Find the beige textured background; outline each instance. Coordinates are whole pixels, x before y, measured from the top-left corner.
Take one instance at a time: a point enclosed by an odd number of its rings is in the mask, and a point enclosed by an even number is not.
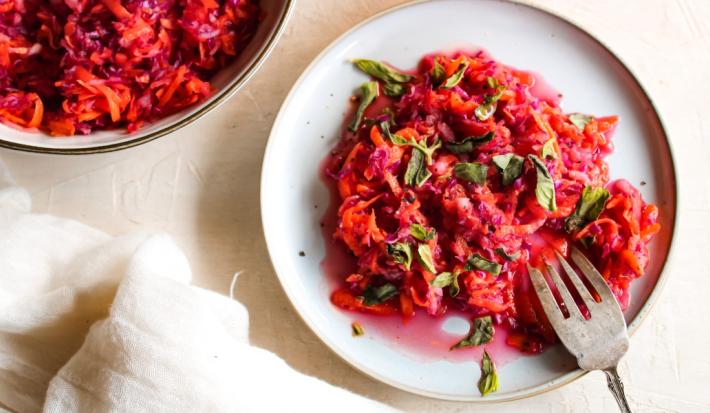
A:
[[[290,307],[270,265],[262,235],[258,202],[260,164],[270,126],[288,90],[311,59],[337,36],[356,23],[401,1],[389,0],[300,0],[281,41],[258,73],[241,92],[212,113],[183,130],[142,146],[117,153],[77,157],[40,156],[1,150],[0,154],[19,182],[32,192],[35,210],[73,218],[115,234],[139,230],[166,231],[174,237],[192,262],[196,284],[227,294],[232,275],[240,270],[236,297],[251,311],[251,342],[276,353],[296,369],[408,411],[575,412],[615,411],[614,401],[607,392],[602,374],[593,373],[562,389],[532,399],[479,408],[466,404],[441,402],[413,396],[378,383],[353,370],[333,354],[306,328]],[[710,412],[710,330],[706,324],[710,311],[710,268],[706,254],[710,253],[710,103],[710,0],[527,0],[532,4],[539,4],[569,18],[605,42],[626,61],[648,89],[667,125],[679,170],[680,195],[679,229],[667,287],[650,317],[637,334],[622,369],[631,402],[637,412]]]

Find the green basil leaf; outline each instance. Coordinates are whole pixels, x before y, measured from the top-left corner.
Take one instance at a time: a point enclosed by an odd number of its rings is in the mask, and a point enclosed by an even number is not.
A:
[[[441,84],[445,79],[446,73],[444,67],[440,64],[439,59],[435,58],[434,65],[430,73],[431,78],[432,82],[435,87]]]
[[[432,280],[431,285],[435,287],[443,288],[452,284],[455,279],[454,275],[449,272],[443,272],[439,274]]]
[[[427,244],[419,244],[418,249],[418,260],[423,267],[429,272],[436,273],[436,271],[430,248]]]
[[[413,150],[408,164],[405,172],[404,179],[405,184],[412,186],[416,184],[418,174],[420,170],[423,166],[424,156],[422,152],[417,149]]]
[[[355,337],[363,336],[364,334],[364,329],[362,325],[358,322],[353,322],[351,325],[352,332],[352,336]]]
[[[482,103],[475,109],[474,113],[477,118],[482,121],[487,119],[494,114],[497,108],[497,102],[502,95],[502,90],[500,90],[493,95],[487,95]]]
[[[475,137],[468,137],[460,142],[456,143],[447,143],[446,148],[451,152],[457,154],[463,154],[472,152],[475,147],[480,146],[491,141],[496,134],[492,131],[481,136]]]
[[[498,106],[494,103],[485,103],[478,106],[474,111],[475,116],[480,120],[483,121],[487,119],[494,114]]]
[[[483,185],[486,181],[487,174],[488,170],[488,166],[482,164],[477,162],[472,162],[470,163],[459,163],[453,167],[454,173],[458,178],[481,185]]]
[[[520,256],[520,252],[518,251],[512,254],[508,254],[504,249],[499,247],[494,250],[494,252],[500,256],[508,261],[515,261]]]
[[[378,287],[368,286],[363,293],[362,300],[364,305],[369,306],[380,304],[388,300],[398,293],[397,287],[390,283],[386,283]]]
[[[416,177],[415,184],[418,187],[424,184],[432,175],[432,174],[425,165],[422,165]]]
[[[476,253],[471,256],[467,261],[465,268],[468,272],[475,269],[484,271],[489,273],[493,275],[499,275],[502,268],[502,265],[486,259],[480,255]]]
[[[594,187],[586,186],[583,190],[575,210],[565,221],[565,228],[569,233],[574,232],[580,229],[589,222],[596,220],[603,210],[606,203],[611,195],[605,188],[599,187]]]
[[[508,153],[508,154],[493,156],[492,161],[502,173],[502,184],[505,186],[509,185],[515,181],[522,173],[522,169],[524,162],[524,158],[513,153]]]
[[[432,146],[427,146],[426,142],[423,140],[420,142],[416,142],[410,141],[396,134],[392,134],[391,141],[396,144],[400,146],[411,146],[421,152],[421,153],[425,158],[427,166],[433,163],[433,156],[434,152],[442,146],[441,140],[437,139]]]
[[[386,82],[389,83],[405,83],[411,81],[414,77],[410,75],[402,73],[381,62],[367,59],[352,59],[357,68],[371,76]]]
[[[596,188],[587,186],[583,189],[581,197],[576,208],[576,213],[579,215],[584,217],[588,220],[596,220],[603,210],[607,200],[609,199],[611,195],[607,189],[600,187]]]
[[[484,316],[474,320],[473,326],[469,335],[461,340],[450,348],[450,350],[461,348],[477,346],[491,342],[495,331],[491,316]]]
[[[386,137],[388,137],[395,145],[402,146],[410,146],[419,150],[426,158],[427,165],[430,165],[433,161],[433,153],[442,146],[441,140],[437,138],[432,146],[427,146],[426,140],[424,140],[417,142],[409,140],[399,135],[391,133],[389,127],[389,123],[382,121],[380,125]]]
[[[580,131],[584,131],[587,124],[593,120],[593,117],[585,114],[579,113],[571,113],[568,118]]]
[[[449,288],[449,293],[451,297],[455,297],[459,294],[460,290],[458,279],[460,273],[459,271],[455,271],[453,275],[453,279],[451,284]]]
[[[481,362],[481,376],[478,383],[479,390],[482,396],[485,396],[498,390],[499,386],[499,381],[496,368],[488,353],[484,350]]]
[[[389,130],[389,125],[386,125],[386,128],[382,128],[385,134],[395,145],[402,146],[410,146],[417,147],[418,144],[403,137],[399,135],[391,133],[390,128]]]
[[[426,157],[427,163],[429,165],[433,163],[433,155],[436,150],[442,147],[442,143],[440,139],[436,139],[436,140],[432,146],[426,146],[426,142],[422,145],[420,142],[421,147],[419,148],[425,153]]]
[[[395,134],[387,134],[390,136],[390,140],[396,145],[401,146],[411,145],[411,142],[407,140],[407,139],[399,135]]]
[[[410,225],[410,234],[416,239],[423,241],[427,235],[427,231],[425,227],[420,224],[416,223]]]
[[[432,175],[425,164],[425,154],[416,146],[413,151],[405,172],[404,179],[405,184],[412,186],[420,186],[429,179]]]
[[[492,89],[497,89],[499,86],[498,80],[493,77],[489,76],[486,79],[487,86]]]
[[[555,138],[552,138],[545,142],[546,143],[542,146],[541,153],[541,158],[544,159],[550,158],[553,159],[557,159],[557,153],[555,149],[554,142],[555,144]]]
[[[356,132],[360,125],[364,111],[375,99],[379,94],[378,85],[376,81],[371,81],[366,83],[361,86],[361,91],[362,95],[359,106],[355,114],[355,116],[349,125],[348,129],[352,132]]]
[[[402,95],[406,92],[406,88],[404,85],[396,83],[385,83],[384,87],[383,88],[384,94],[387,96],[394,97],[398,97]]]
[[[380,124],[380,128],[382,132],[383,135],[388,139],[394,143],[393,139],[393,135],[391,134],[390,127],[391,123],[390,119],[385,121],[381,121]]]
[[[445,89],[449,89],[453,88],[458,85],[458,84],[462,79],[465,72],[468,67],[468,62],[464,61],[459,67],[457,71],[448,78],[441,87],[441,88]]]
[[[412,236],[420,241],[427,241],[432,239],[436,235],[436,231],[433,227],[429,230],[420,224],[415,223],[410,225],[410,232]]]
[[[388,253],[393,259],[396,263],[404,265],[405,269],[409,271],[411,267],[412,257],[412,251],[411,246],[407,243],[396,243],[394,244],[389,244],[387,248],[388,248]]]
[[[550,211],[554,211],[557,209],[556,204],[554,181],[553,180],[543,161],[534,155],[528,155],[528,157],[532,162],[536,170],[537,180],[535,193],[539,204],[544,208]]]

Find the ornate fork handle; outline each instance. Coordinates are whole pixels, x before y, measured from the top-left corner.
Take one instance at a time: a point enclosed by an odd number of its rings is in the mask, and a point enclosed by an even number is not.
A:
[[[608,387],[611,392],[614,396],[622,413],[631,413],[631,410],[626,399],[624,391],[624,387],[620,377],[617,371],[616,366],[607,370],[603,370],[606,375],[607,379]]]

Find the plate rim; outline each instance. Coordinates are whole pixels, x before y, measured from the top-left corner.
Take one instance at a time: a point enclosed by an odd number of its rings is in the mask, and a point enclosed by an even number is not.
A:
[[[285,7],[279,19],[267,41],[253,58],[252,62],[243,69],[241,73],[227,84],[213,99],[193,113],[144,136],[117,143],[111,143],[88,147],[70,148],[57,148],[37,146],[9,141],[4,139],[0,136],[0,147],[18,151],[45,154],[70,155],[80,155],[112,152],[140,145],[171,133],[191,124],[209,112],[217,108],[237,92],[252,78],[267,59],[280,39],[293,13],[297,0],[285,0]]]
[[[584,376],[590,372],[578,368],[546,383],[517,390],[496,398],[495,393],[485,398],[464,396],[460,397],[437,393],[415,388],[382,376],[337,350],[328,340],[320,335],[313,322],[304,315],[297,305],[291,292],[286,288],[281,274],[276,269],[271,238],[264,215],[266,172],[272,151],[276,127],[281,122],[287,107],[307,76],[321,59],[342,40],[354,32],[385,15],[410,7],[425,3],[433,3],[438,0],[412,0],[412,1],[389,7],[362,20],[339,35],[319,52],[303,70],[289,91],[282,103],[272,125],[266,145],[262,162],[260,181],[260,212],[263,233],[271,265],[291,306],[299,317],[328,349],[353,368],[378,381],[408,393],[440,400],[466,402],[480,404],[490,404],[530,398],[562,387]],[[484,0],[499,3],[507,3],[541,12],[558,19],[578,30],[592,40],[612,57],[631,78],[648,102],[657,120],[668,149],[671,167],[674,197],[672,206],[674,212],[671,227],[668,250],[660,269],[659,275],[650,293],[636,315],[627,326],[629,335],[633,336],[656,304],[667,281],[669,267],[675,256],[675,241],[678,229],[679,194],[678,171],[673,148],[666,124],[655,102],[644,85],[626,62],[603,41],[573,20],[542,5],[527,4],[520,0]]]

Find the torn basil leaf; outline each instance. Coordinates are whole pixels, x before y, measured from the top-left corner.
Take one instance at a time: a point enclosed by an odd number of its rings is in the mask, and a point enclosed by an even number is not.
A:
[[[394,144],[399,146],[406,145],[412,143],[406,139],[402,136],[391,133],[390,126],[390,122],[384,121],[379,124],[385,136]]]
[[[453,278],[451,285],[449,287],[449,293],[451,297],[455,297],[459,294],[460,290],[458,279],[460,272],[458,271],[454,271]]]
[[[459,67],[457,71],[448,78],[446,80],[440,87],[444,89],[449,89],[453,88],[458,85],[458,84],[462,79],[465,72],[468,67],[468,61],[464,61]]]
[[[573,113],[569,115],[569,119],[580,131],[584,131],[587,124],[593,120],[593,117],[585,114],[579,113]]]
[[[524,158],[513,153],[510,153],[502,155],[497,155],[492,158],[493,162],[502,174],[502,184],[506,186],[512,183],[521,175],[524,162]]]
[[[436,273],[436,271],[430,248],[427,244],[419,244],[418,249],[418,260],[423,267],[429,272]]]
[[[486,83],[489,88],[493,89],[497,89],[499,86],[498,80],[493,77],[489,76],[486,79]]]
[[[476,254],[471,255],[467,261],[465,268],[467,271],[478,270],[484,271],[489,273],[493,275],[499,275],[502,268],[502,265],[486,259],[480,255],[476,253]]]
[[[453,274],[449,272],[443,272],[439,274],[432,280],[431,285],[434,287],[444,288],[445,287],[451,285],[455,278]]]
[[[485,396],[498,390],[499,385],[499,381],[495,365],[488,353],[484,350],[481,362],[481,376],[478,383],[479,390],[482,396]]]
[[[351,325],[352,332],[352,336],[355,337],[363,336],[364,334],[364,329],[362,325],[358,322],[353,322]]]
[[[394,97],[398,97],[402,95],[406,92],[406,86],[401,84],[395,83],[385,83],[383,90],[386,96]]]
[[[474,114],[480,121],[484,121],[494,114],[497,107],[497,102],[502,95],[502,89],[496,93],[492,95],[487,95],[482,103],[475,109]]]
[[[491,316],[484,316],[484,317],[475,318],[471,331],[468,336],[464,338],[450,348],[450,350],[461,348],[477,346],[491,342],[492,339],[495,332]]]
[[[481,136],[475,137],[468,137],[460,142],[456,143],[447,143],[446,148],[451,152],[457,154],[463,154],[472,152],[474,148],[482,145],[486,143],[491,141],[496,134],[492,131]]]
[[[444,67],[440,64],[439,60],[435,58],[434,65],[430,73],[433,85],[435,87],[441,84],[445,80],[446,74]]]
[[[520,252],[518,251],[517,251],[512,254],[508,254],[504,249],[499,247],[499,248],[494,249],[494,252],[503,258],[508,261],[514,261],[520,256]]]
[[[405,172],[404,179],[405,184],[412,186],[416,185],[417,176],[420,170],[423,166],[424,155],[418,149],[414,149],[412,153]]]
[[[555,149],[555,138],[552,138],[545,142],[546,143],[542,146],[541,153],[541,158],[544,159],[550,158],[552,159],[556,159],[557,157],[557,153]]]
[[[422,166],[417,174],[415,182],[415,185],[418,187],[424,184],[432,175],[432,174],[425,165],[422,165]]]
[[[565,227],[566,231],[571,233],[580,229],[588,223],[597,219],[603,210],[606,203],[611,196],[607,189],[600,187],[594,187],[586,186],[583,190],[575,210],[565,221]]]
[[[553,211],[557,210],[556,203],[554,182],[547,168],[542,160],[533,154],[527,156],[532,162],[536,171],[537,180],[535,193],[539,204],[549,211]]]
[[[412,236],[416,239],[420,241],[427,241],[432,239],[436,233],[436,229],[432,228],[428,230],[420,224],[416,223],[410,225],[410,232]]]
[[[409,271],[411,267],[412,257],[412,251],[411,246],[407,243],[397,243],[393,244],[390,244],[387,246],[389,255],[391,256],[396,263],[404,265],[405,269]]]
[[[361,91],[362,95],[360,99],[360,103],[355,115],[348,128],[351,132],[355,132],[359,127],[365,110],[375,99],[379,94],[378,87],[378,83],[375,81],[371,81],[366,83],[361,86]]]
[[[433,160],[433,154],[437,149],[441,148],[442,144],[440,139],[436,139],[436,140],[432,146],[427,146],[425,141],[419,142],[417,147],[424,153],[426,157],[426,161],[428,165],[432,164]]]
[[[352,59],[357,68],[371,76],[388,83],[405,83],[411,81],[414,77],[410,75],[400,72],[381,62],[367,59]]]
[[[488,170],[488,166],[482,164],[477,162],[465,163],[462,162],[455,165],[453,171],[457,178],[461,179],[481,185],[483,185],[486,181],[487,174]]]
[[[400,146],[410,146],[421,151],[426,158],[427,166],[433,162],[433,153],[442,146],[441,140],[437,139],[431,146],[428,147],[425,139],[419,142],[409,140],[399,135],[391,133],[388,122],[381,122],[380,125],[386,137],[388,137],[393,144]]]
[[[386,283],[378,287],[368,286],[363,293],[362,300],[364,305],[368,306],[377,305],[382,303],[388,300],[398,293],[397,287],[390,283]]]
[[[405,184],[412,186],[420,186],[429,179],[432,175],[426,166],[425,161],[425,154],[416,146],[412,151],[411,157],[407,166],[404,177]]]

